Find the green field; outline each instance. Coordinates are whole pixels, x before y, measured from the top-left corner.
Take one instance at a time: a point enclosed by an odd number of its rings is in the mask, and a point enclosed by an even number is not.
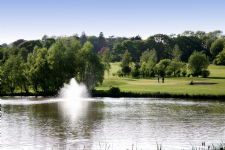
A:
[[[121,77],[112,76],[112,73],[118,71],[116,70],[120,69],[119,64],[120,63],[111,63],[111,70],[109,76],[106,72],[105,77],[105,78],[102,85],[97,87],[96,86],[96,90],[109,90],[109,86],[119,87],[122,92],[134,92],[138,93],[157,92],[163,92],[176,94],[180,94],[199,95],[197,94],[224,95],[225,93],[225,66],[220,66],[210,65],[208,69],[209,69],[211,73],[209,77],[208,78],[196,77],[165,77],[165,80],[163,84],[160,77],[160,83],[158,83],[158,81],[157,77],[153,78],[139,78],[125,77],[119,78]],[[216,83],[218,84],[210,85],[192,85],[188,84],[193,80],[194,84],[196,82],[212,83]]]

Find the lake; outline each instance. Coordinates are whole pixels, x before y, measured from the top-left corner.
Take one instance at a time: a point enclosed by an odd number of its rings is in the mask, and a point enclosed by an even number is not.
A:
[[[166,150],[183,149],[190,149],[193,147],[198,147],[202,148],[202,142],[205,141],[206,145],[218,145],[225,141],[225,102],[213,100],[174,99],[170,98],[91,98],[74,100],[70,100],[61,98],[9,97],[1,97],[1,148],[9,150],[21,149],[22,150],[48,150],[65,149],[96,150],[105,149],[106,145],[108,150],[121,150],[132,149],[132,144],[134,150],[157,150],[157,144]]]

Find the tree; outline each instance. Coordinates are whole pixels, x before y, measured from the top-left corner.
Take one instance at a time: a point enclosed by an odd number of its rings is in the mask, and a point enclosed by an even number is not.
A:
[[[121,64],[120,64],[122,68],[126,66],[129,66],[129,64],[132,59],[131,55],[128,51],[127,49],[123,55],[121,62]]]
[[[12,95],[17,86],[23,87],[25,80],[24,72],[23,74],[25,68],[24,67],[24,63],[23,59],[21,55],[15,56],[16,55],[11,55],[7,60],[3,66],[2,68],[3,74],[2,76],[3,86],[5,89],[6,90],[11,92]]]
[[[110,70],[111,68],[110,61],[112,60],[110,50],[111,49],[107,48],[106,51],[103,52],[102,57],[102,58],[104,62],[106,71],[107,71],[109,77]]]
[[[182,68],[182,63],[178,61],[172,60],[170,63],[169,67],[168,65],[168,70],[171,70],[174,74],[174,76],[176,76],[176,72]]]
[[[79,35],[77,33],[73,35],[73,39],[74,38],[79,41],[80,39]]]
[[[223,49],[223,45],[224,47],[223,43],[225,42],[225,38],[221,38],[216,40],[214,41],[216,42],[213,42],[210,48],[210,51],[213,56],[214,57],[220,53]]]
[[[176,44],[180,47],[179,48],[182,52],[181,61],[188,62],[188,59],[190,56],[194,51],[194,50],[199,51],[205,50],[204,49],[202,46],[201,41],[198,37],[190,36],[191,37],[183,36],[178,36],[175,40]]]
[[[24,39],[20,39],[18,40],[13,42],[13,45],[17,46],[16,47],[20,45],[22,43],[26,41]]]
[[[141,36],[139,35],[138,35],[134,37],[131,37],[130,41],[131,39],[131,41],[138,40],[142,40]]]
[[[87,38],[85,32],[83,31],[80,37],[81,46],[85,45],[84,44],[87,40]]]
[[[59,38],[56,43],[55,43],[49,48],[48,53],[48,58],[47,58],[50,69],[51,74],[50,75],[51,84],[50,82],[51,85],[52,83],[51,88],[52,88],[51,91],[55,93],[55,92],[59,90],[59,89],[63,84],[65,82],[65,78],[66,74],[65,69],[66,68],[64,58],[64,54],[67,48],[67,43],[65,39],[66,38]]]
[[[22,43],[17,47],[19,48],[23,48],[23,47],[29,52],[27,53],[33,52],[34,47],[37,46],[40,48],[42,48],[43,45],[42,44],[40,40],[29,40],[31,41],[26,41]]]
[[[35,46],[33,52],[28,54],[27,61],[27,65],[26,65],[28,72],[29,82],[31,86],[36,93],[38,92],[38,86],[39,82],[38,80],[39,78],[37,74],[36,73],[36,65],[35,67],[37,55],[37,50],[39,49],[38,46]]]
[[[167,58],[169,58],[170,55],[169,54],[171,53],[172,49],[174,46],[174,44],[173,39],[166,35],[161,34],[157,34],[153,36],[151,36],[147,39],[147,43],[148,47],[147,48],[151,49],[155,48],[157,55],[157,60],[161,60]]]
[[[48,54],[47,48],[41,48],[37,50],[37,52],[36,63],[34,64],[35,68],[34,72],[36,75],[38,79],[38,85],[41,87],[42,91],[47,92],[49,92],[51,88],[50,87],[50,83],[48,82],[52,81],[50,79],[50,70],[47,58]]]
[[[0,47],[0,61],[3,59],[3,51],[4,51],[3,47]],[[2,62],[0,62],[0,63],[1,63]]]
[[[89,90],[95,89],[93,88],[99,84],[102,84],[104,76],[105,67],[102,61],[101,57],[96,54],[93,53],[93,45],[88,41],[87,41],[79,52],[79,58],[81,58],[80,65],[79,63],[79,68],[78,81],[81,82],[85,83],[85,84]]]
[[[140,56],[140,61],[143,62],[150,63],[150,62],[154,64],[154,66],[157,62],[157,57],[155,49],[151,50],[150,51],[148,50],[147,50],[143,52],[141,58]]]
[[[157,69],[157,74],[163,77],[164,75],[165,77],[165,73],[166,71],[168,66],[170,65],[171,61],[170,59],[162,59],[164,60],[160,60],[160,62],[156,65]]]
[[[90,41],[92,45],[93,45],[98,42],[98,38],[95,36],[87,36],[87,41]]]
[[[46,39],[49,38],[47,35],[44,35],[42,38],[42,44],[44,44]]]
[[[48,48],[46,49],[48,50],[51,46],[52,45],[57,41],[53,38],[46,38],[43,46],[44,47]]]
[[[221,52],[217,55],[215,61],[214,59],[214,64],[217,65],[225,65],[225,41],[224,43],[224,47],[222,52]]]
[[[22,57],[25,63],[26,62],[27,62],[28,51],[23,47],[24,48],[19,49],[19,53]]]
[[[189,57],[188,62],[188,68],[191,72],[192,70],[192,72],[194,76],[198,76],[201,75],[203,69],[207,69],[210,63],[209,59],[206,55],[201,52],[194,51],[192,55]]]
[[[6,48],[8,45],[5,43],[4,42],[1,46],[4,48]]]
[[[174,60],[176,62],[180,62],[181,57],[182,55],[182,51],[180,51],[179,46],[176,44],[172,52],[172,60]]]
[[[101,48],[106,46],[105,38],[103,34],[103,32],[100,32],[98,39],[97,46],[98,44],[98,48],[100,51]]]

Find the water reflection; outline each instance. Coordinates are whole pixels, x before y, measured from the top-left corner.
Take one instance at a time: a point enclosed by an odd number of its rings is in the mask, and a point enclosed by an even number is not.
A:
[[[32,100],[26,98],[22,98],[18,100],[12,100],[8,99],[2,101],[2,123],[1,127],[2,135],[2,149],[53,149],[83,149],[84,144],[87,149],[100,149],[99,141],[103,149],[105,142],[109,143],[113,149],[131,149],[132,144],[139,149],[156,149],[156,142],[162,143],[163,149],[191,149],[190,143],[195,146],[199,146],[203,140],[208,144],[212,143],[216,144],[221,142],[221,140],[225,141],[225,103],[218,101],[201,101],[170,99],[102,99],[91,99],[72,101],[66,101],[62,99],[38,99],[32,98]]]

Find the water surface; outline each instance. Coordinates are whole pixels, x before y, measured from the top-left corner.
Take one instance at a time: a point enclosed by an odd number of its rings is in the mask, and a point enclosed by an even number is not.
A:
[[[199,147],[204,140],[208,146],[212,144],[216,145],[225,140],[225,102],[217,101],[182,99],[172,99],[150,98],[146,99],[134,98],[121,98],[117,99],[113,98],[82,99],[74,101],[70,101],[63,99],[56,98],[10,97],[2,97],[1,104],[2,117],[1,120],[1,145],[2,149],[12,150],[19,149],[23,150],[64,149],[84,149],[82,148],[96,150],[105,149],[106,142],[110,150],[132,149],[132,144],[134,149],[151,150],[157,149],[156,142],[162,145],[163,149],[191,149],[192,146]]]

